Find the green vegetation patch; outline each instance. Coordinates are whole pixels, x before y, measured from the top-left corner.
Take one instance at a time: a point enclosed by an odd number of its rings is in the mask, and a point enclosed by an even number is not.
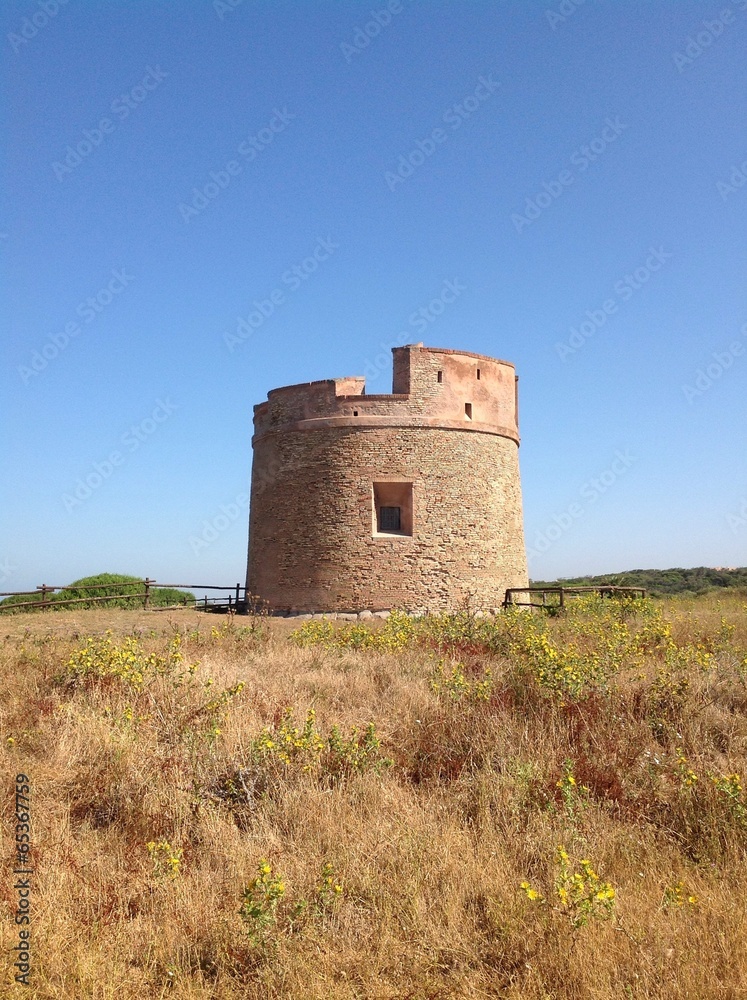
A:
[[[607,586],[644,587],[651,596],[671,596],[679,594],[699,595],[725,588],[747,588],[747,567],[737,568],[721,568],[697,567],[688,569],[676,568],[661,570],[652,569],[646,570],[638,569],[617,574],[611,574],[562,579],[551,582],[543,581],[531,581],[532,587],[556,587]]]
[[[38,604],[59,605],[58,610],[67,607],[75,610],[100,607],[110,608],[137,609],[143,607],[144,581],[138,577],[120,574],[104,573],[79,579],[55,594],[47,594],[43,599],[41,593],[13,595],[0,602],[0,608],[7,611],[16,605]],[[151,586],[149,602],[151,607],[161,607],[173,605],[192,605],[196,599],[191,592],[170,588],[159,588]],[[66,606],[63,602],[77,599],[78,603]],[[18,607],[19,611],[34,610],[29,607]],[[103,601],[102,597],[111,597],[116,599]]]

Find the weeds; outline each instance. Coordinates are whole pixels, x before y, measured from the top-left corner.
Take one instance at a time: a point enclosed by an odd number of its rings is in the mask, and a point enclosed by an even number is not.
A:
[[[266,944],[270,930],[274,927],[277,921],[277,908],[285,893],[285,884],[282,878],[274,873],[269,862],[263,859],[259,863],[256,876],[244,890],[242,903],[239,912],[241,918],[244,923],[251,944],[257,946]]]
[[[747,831],[747,806],[740,776],[739,774],[731,774],[721,777],[711,777],[722,802],[726,805],[728,812],[736,824],[743,830]]]
[[[89,637],[83,646],[72,653],[63,671],[58,676],[59,682],[80,683],[84,684],[113,682],[139,693],[160,676],[171,674],[175,683],[183,683],[186,677],[194,676],[196,666],[192,665],[184,670],[180,636],[174,636],[164,654],[145,651],[137,638],[129,636],[116,643],[110,631],[103,637]]]
[[[262,859],[257,867],[257,875],[244,890],[239,913],[251,945],[256,948],[266,948],[271,942],[277,946],[278,935],[296,933],[312,919],[326,919],[336,908],[343,895],[343,887],[336,877],[333,865],[324,861],[314,889],[312,902],[302,897],[291,906],[281,909],[286,893],[286,884],[284,878],[275,872],[268,860]]]
[[[489,667],[485,669],[480,680],[471,681],[466,678],[464,665],[460,663],[453,664],[450,672],[446,671],[443,662],[439,661],[434,670],[430,682],[431,689],[437,696],[448,698],[455,702],[464,700],[474,702],[489,701],[493,687],[492,671]]]
[[[153,874],[156,879],[168,878],[173,880],[179,876],[183,850],[175,848],[166,840],[150,841],[146,846],[153,866]]]
[[[602,881],[588,859],[582,859],[577,866],[573,865],[564,846],[560,845],[556,849],[554,883],[551,891],[546,897],[524,880],[520,887],[530,902],[547,906],[568,921],[575,932],[592,921],[609,919],[614,913],[616,891],[610,882]]]
[[[575,823],[588,805],[589,794],[590,790],[586,785],[579,785],[573,773],[573,762],[567,758],[563,763],[563,772],[561,777],[557,780],[556,785],[563,803],[565,813],[571,822]]]
[[[747,607],[736,593],[725,600],[630,602],[584,597],[553,617],[514,610],[483,618],[464,606],[453,614],[347,623],[309,620],[287,641],[288,624],[260,617],[246,633],[239,617],[210,623],[196,616],[133,633],[109,616],[110,633],[86,636],[25,634],[0,640],[0,749],[11,772],[30,775],[36,996],[160,996],[188,1000],[298,996],[506,997],[683,1000],[714,995],[714,982],[737,994],[747,991],[747,945],[738,900],[747,893]],[[13,922],[0,924],[2,976],[12,980]]]
[[[696,906],[698,901],[696,896],[688,891],[683,880],[680,880],[672,885],[665,888],[662,899],[662,906],[679,908],[688,906],[692,907]]]
[[[353,725],[348,736],[343,736],[337,724],[331,727],[325,738],[316,727],[316,712],[309,708],[303,726],[295,725],[291,710],[286,710],[279,724],[262,730],[250,743],[249,758],[252,763],[276,769],[279,763],[284,771],[291,770],[313,775],[319,781],[339,781],[344,777],[369,771],[379,773],[393,764],[392,760],[384,755],[373,723],[369,723],[363,730]]]

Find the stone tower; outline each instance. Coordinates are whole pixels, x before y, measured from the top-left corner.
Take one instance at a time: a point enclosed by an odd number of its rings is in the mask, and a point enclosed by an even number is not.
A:
[[[265,402],[255,406],[247,589],[278,610],[346,612],[400,608],[410,611],[453,610],[468,596],[475,608],[499,608],[507,588],[528,585],[518,459],[517,380],[513,364],[476,354],[414,345],[393,348],[393,394],[366,395],[363,377],[332,379],[273,389]]]

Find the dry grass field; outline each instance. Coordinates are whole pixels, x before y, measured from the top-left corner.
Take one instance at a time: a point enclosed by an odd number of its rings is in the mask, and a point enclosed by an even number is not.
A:
[[[42,998],[398,998],[412,1000],[443,998],[737,998],[747,995],[747,745],[747,595],[634,603],[585,598],[557,617],[517,612],[483,620],[468,613],[416,621],[395,614],[383,626],[306,624],[293,634],[289,622],[180,613],[89,612],[19,615],[0,619],[0,753],[4,757],[0,995]],[[20,925],[15,924],[15,775],[30,778],[30,987],[13,983]]]

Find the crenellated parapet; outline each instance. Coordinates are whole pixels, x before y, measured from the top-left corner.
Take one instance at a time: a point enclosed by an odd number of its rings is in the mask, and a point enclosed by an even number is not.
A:
[[[306,430],[325,427],[391,427],[424,426],[500,435],[519,441],[515,368],[512,364],[478,354],[426,347],[416,344],[393,349],[393,393],[366,395],[363,377],[331,379],[282,387],[270,391],[267,401],[254,407],[255,442],[268,432],[283,429]]]

